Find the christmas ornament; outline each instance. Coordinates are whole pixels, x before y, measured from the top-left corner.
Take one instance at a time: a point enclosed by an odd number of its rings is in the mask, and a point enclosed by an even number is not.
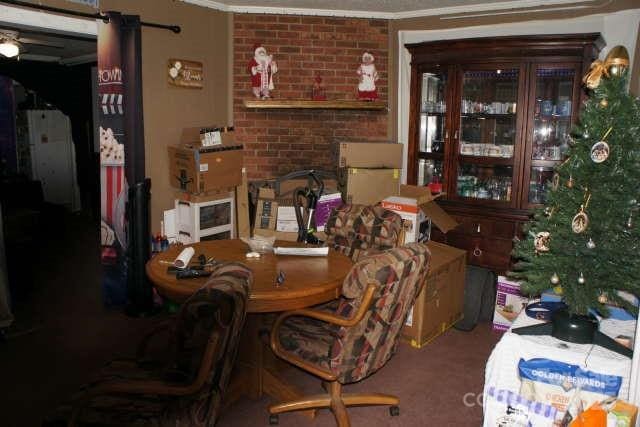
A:
[[[585,283],[585,279],[582,272],[581,272],[577,280],[577,281],[579,284],[583,284]]]
[[[606,304],[608,302],[608,298],[607,298],[606,294],[603,293],[598,296],[598,302],[602,304]]]
[[[592,63],[590,67],[590,71],[584,76],[583,81],[588,88],[593,89],[599,86],[602,76],[609,77],[610,74],[616,76],[621,74],[629,67],[629,56],[627,50],[622,46],[616,46],[608,54],[604,61],[600,60],[597,60]]]
[[[551,283],[555,285],[557,285],[560,281],[560,280],[559,276],[555,273],[551,276],[550,281]]]
[[[625,224],[626,228],[630,230],[631,229],[633,228],[633,213],[632,211],[629,215],[629,217]]]
[[[544,208],[544,215],[548,217],[549,219],[552,216],[555,210],[555,207],[552,207],[548,206]]]
[[[560,177],[558,173],[557,172],[553,174],[552,183],[552,187],[553,191],[556,191],[558,189],[559,185]]]
[[[602,140],[594,144],[591,148],[591,159],[596,163],[602,163],[607,159],[609,155],[610,149],[609,145],[605,141],[606,137],[609,135],[613,128],[611,126],[607,131],[603,137]]]
[[[567,188],[573,188],[574,184],[574,181],[571,174],[566,183]]]
[[[579,234],[586,231],[588,225],[589,219],[585,211],[584,205],[581,205],[580,210],[573,218],[571,224],[573,232]]]
[[[599,107],[606,108],[608,105],[608,100],[606,99],[602,99],[599,104],[601,106]]]
[[[550,238],[550,233],[545,231],[539,232],[535,235],[534,240],[534,245],[536,254],[540,252],[547,252],[551,249],[549,248]]]
[[[608,64],[609,69],[609,73],[614,76],[618,76],[622,74],[628,68],[629,64],[629,55],[627,49],[623,46],[618,45],[612,48],[605,59],[605,64]]]
[[[591,239],[593,238],[589,238],[588,242],[586,244],[587,248],[592,249],[594,249],[596,246],[595,242]]]
[[[553,289],[554,293],[558,295],[563,295],[563,290],[562,286],[554,286]]]

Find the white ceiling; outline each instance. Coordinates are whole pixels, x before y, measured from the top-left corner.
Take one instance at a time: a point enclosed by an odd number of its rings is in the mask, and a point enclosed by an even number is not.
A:
[[[435,15],[459,14],[542,7],[559,8],[582,8],[591,7],[598,0],[325,0],[321,1],[315,0],[181,0],[185,2],[224,11],[242,13],[260,13],[357,17],[366,18],[396,19]]]

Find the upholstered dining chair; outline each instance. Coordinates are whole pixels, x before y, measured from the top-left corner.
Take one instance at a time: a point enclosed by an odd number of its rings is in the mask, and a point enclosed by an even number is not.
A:
[[[245,319],[248,294],[253,282],[253,275],[250,269],[239,263],[226,263],[215,269],[207,282],[184,303],[176,317],[162,326],[171,330],[169,344],[163,353],[170,356],[161,364],[150,363],[146,355],[152,335],[148,335],[142,342],[138,352],[137,360],[112,362],[103,369],[96,382],[92,383],[75,398],[71,410],[67,412],[69,426],[213,426],[219,414],[222,396],[227,386],[237,351],[240,335]],[[59,423],[50,423],[44,425],[59,425]]]
[[[365,258],[354,265],[342,284],[342,295],[334,313],[313,309],[301,309],[283,313],[276,321],[272,330],[270,343],[275,354],[286,361],[320,378],[328,393],[305,397],[295,401],[279,403],[270,407],[270,424],[277,424],[280,413],[298,410],[330,408],[339,427],[346,427],[351,424],[345,407],[356,405],[390,405],[391,415],[397,415],[399,399],[395,396],[376,393],[342,394],[342,385],[357,382],[381,369],[396,351],[398,336],[416,296],[425,282],[430,256],[427,246],[422,243],[412,243],[407,245],[390,249],[382,253]]]
[[[354,262],[365,256],[383,251],[403,244],[404,236],[401,217],[396,213],[386,209],[379,205],[345,204],[333,210],[325,226],[325,232],[327,236],[327,245],[331,248],[339,251],[350,257]]]

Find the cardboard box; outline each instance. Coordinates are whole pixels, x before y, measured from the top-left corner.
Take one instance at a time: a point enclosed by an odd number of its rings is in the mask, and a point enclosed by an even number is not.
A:
[[[264,230],[270,230],[275,231],[278,207],[278,203],[275,199],[275,193],[273,189],[264,187],[259,189],[254,227],[254,235],[256,234],[268,236],[260,232]]]
[[[393,211],[397,213],[402,217],[405,228],[405,236],[404,243],[429,240],[430,236],[430,222],[433,222],[444,234],[455,227],[459,224],[441,208],[435,201],[441,194],[433,195],[428,187],[424,186],[400,185],[399,196],[391,196],[384,199],[381,204],[385,208]]]
[[[348,203],[355,204],[372,205],[391,195],[397,195],[399,190],[400,174],[400,169],[373,169],[351,168],[339,169],[339,180],[344,201]]]
[[[401,169],[403,161],[403,145],[398,143],[376,143],[363,142],[359,143],[339,143],[339,159],[338,164],[340,168],[350,167],[355,168],[390,168]]]
[[[509,329],[513,322],[529,301],[529,297],[523,296],[520,292],[520,283],[509,280],[503,276],[498,276],[496,288],[496,300],[494,312],[493,326],[493,330],[498,331],[505,331]]]
[[[425,284],[418,295],[401,331],[401,336],[410,342],[413,347],[419,348],[433,340],[462,318],[463,312],[466,260],[466,251],[431,241],[426,244],[431,252],[430,269]]]
[[[237,234],[239,238],[245,237],[249,238],[251,234],[250,226],[249,209],[248,182],[246,170],[243,166],[242,171],[242,183],[235,188],[236,202],[236,212]]]
[[[199,138],[199,128],[185,128],[183,132],[180,145],[173,145],[168,147],[169,162],[170,184],[175,187],[193,193],[201,193],[223,188],[241,185],[242,181],[243,153],[241,144],[236,144],[232,132],[222,132],[222,144],[209,147],[202,147]]]

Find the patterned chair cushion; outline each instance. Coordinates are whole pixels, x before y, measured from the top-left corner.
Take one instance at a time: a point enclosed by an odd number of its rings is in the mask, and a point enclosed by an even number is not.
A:
[[[343,205],[332,212],[325,227],[328,246],[349,256],[355,262],[365,256],[377,253],[398,246],[402,225],[400,215],[379,206],[354,205]]]
[[[173,338],[170,345],[170,363],[159,370],[149,370],[130,362],[121,361],[109,364],[103,371],[100,381],[88,386],[86,391],[76,398],[81,402],[85,394],[101,384],[118,379],[159,380],[166,384],[183,385],[192,383],[197,376],[206,347],[214,334],[219,335],[212,368],[202,388],[193,395],[175,397],[128,395],[98,395],[84,402],[79,413],[79,425],[102,426],[213,426],[219,414],[221,398],[227,386],[237,352],[240,335],[245,319],[247,298],[253,281],[253,275],[250,269],[239,263],[226,263],[215,269],[206,284],[183,304],[176,320]]]
[[[355,264],[344,281],[342,289],[343,296],[333,305],[335,309],[334,313],[343,317],[349,317],[355,313],[360,305],[363,292],[371,281],[377,286],[370,308],[361,321],[353,327],[342,327],[301,316],[290,317],[282,325],[279,332],[279,338],[283,348],[303,359],[334,373],[343,384],[361,380],[383,366],[396,350],[398,337],[408,312],[412,306],[420,288],[425,282],[430,254],[426,245],[421,243],[413,243],[405,246],[391,249],[383,253],[367,257]]]

